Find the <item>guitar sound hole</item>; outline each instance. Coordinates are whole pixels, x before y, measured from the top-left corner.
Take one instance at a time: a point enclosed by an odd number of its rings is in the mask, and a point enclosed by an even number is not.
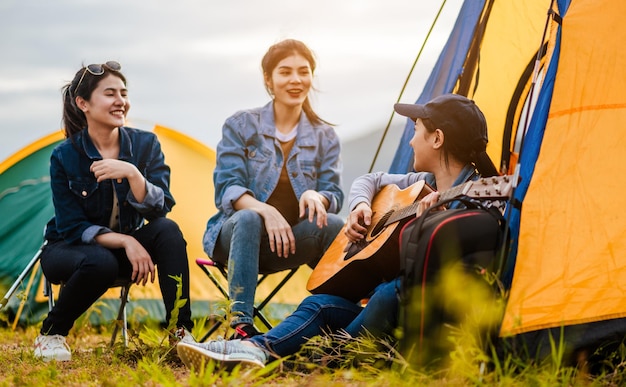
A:
[[[372,229],[370,236],[374,238],[377,236],[385,229],[386,225],[386,221],[388,220],[392,213],[392,211],[390,211],[385,214],[377,223]]]

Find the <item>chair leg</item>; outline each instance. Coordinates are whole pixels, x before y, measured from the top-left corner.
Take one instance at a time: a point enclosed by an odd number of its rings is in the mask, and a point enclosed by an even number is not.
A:
[[[31,259],[27,265],[14,282],[0,302],[0,309],[7,305],[9,300],[14,293],[28,274],[31,273],[31,277],[32,275],[31,270],[34,274],[35,270],[32,269],[39,264],[39,258],[42,252],[44,247],[47,245],[47,241],[44,241],[42,245],[39,249]]]
[[[222,294],[226,299],[230,299],[229,298],[228,294],[219,281],[206,267],[206,266],[202,264],[198,264],[198,265],[201,269],[209,278]],[[220,267],[218,267],[223,276],[227,278],[227,275],[225,271]]]
[[[253,316],[259,320],[268,330],[273,328],[272,325],[262,312],[263,309],[281,289],[296,273],[299,268],[295,268],[290,270],[274,289],[271,292],[260,304],[255,306],[253,310]],[[224,266],[213,261],[208,261],[205,259],[197,259],[196,262],[199,267],[203,271],[222,294],[226,300],[229,300],[229,295],[215,275],[206,266],[211,266],[217,268],[225,279],[228,277],[226,270]],[[211,327],[208,331],[198,342],[203,342],[209,337],[227,321],[224,319],[218,319]],[[262,274],[257,282],[257,288],[261,285],[270,274]]]
[[[128,347],[128,326],[127,315],[126,306],[124,306],[123,313],[123,317],[122,334],[125,348],[126,347]]]
[[[293,276],[297,273],[298,267],[290,270],[288,274],[281,280],[277,286],[275,286],[271,293],[258,305],[254,309],[254,315],[269,329],[274,328],[262,312],[263,309],[271,300]],[[267,275],[264,275],[259,281],[259,283],[263,281]]]
[[[37,271],[33,270],[27,283],[25,291],[26,297],[25,297],[21,299],[17,310],[15,316],[12,326],[12,330],[15,330],[19,321],[19,319],[27,301],[27,297],[33,284],[35,276],[36,276],[36,272]]]
[[[30,273],[30,277],[24,294],[28,295],[34,280],[39,263],[39,258],[44,248],[48,244],[45,240],[42,245],[29,262],[9,289],[0,302],[0,309],[4,308],[8,303],[11,297],[22,283],[26,276]],[[20,301],[12,326],[12,330],[15,330],[24,307],[27,301],[27,296]]]
[[[0,309],[6,305],[10,298],[26,276],[30,273],[31,275],[27,288],[26,293],[28,293],[33,281],[39,262],[39,258],[43,249],[48,244],[45,240],[38,252],[34,256],[0,302]],[[127,324],[126,305],[128,301],[129,291],[131,284],[133,283],[129,282],[121,286],[120,307],[111,340],[111,346],[114,345],[118,330],[121,322],[122,328],[122,332],[125,346],[128,346],[128,333]],[[42,272],[42,278],[44,282],[43,290],[43,294],[48,300],[49,311],[52,310],[55,304],[52,285]],[[26,300],[22,300],[13,325],[14,330]]]
[[[197,261],[197,264],[200,268],[207,276],[220,292],[226,300],[230,300],[228,294],[220,282],[211,271],[207,269],[206,264],[200,263],[205,261]],[[211,327],[208,331],[198,342],[203,342],[221,327],[225,320],[219,318]],[[227,274],[222,266],[212,265],[217,268],[218,268],[223,276],[227,279]]]
[[[261,321],[265,327],[269,330],[273,328],[272,324],[269,321],[261,311],[258,307],[254,307],[253,312],[255,317]]]
[[[290,271],[273,290],[257,307],[261,311],[271,300],[293,276],[297,272],[298,268],[295,268],[290,270]]]
[[[211,327],[208,331],[199,341],[199,342],[203,342],[207,340],[210,336],[222,326],[226,321],[225,319],[218,319]]]
[[[120,295],[120,306],[119,308],[110,343],[110,346],[113,347],[115,343],[117,336],[118,331],[121,325],[122,335],[125,348],[128,346],[128,332],[127,321],[126,306],[128,301],[129,291],[130,287],[132,283],[130,281],[128,284],[121,286]]]
[[[53,292],[52,288],[52,284],[45,277],[45,275],[41,274],[44,278],[44,286],[43,293],[45,297],[47,297],[49,309],[49,311],[51,311],[55,304]]]

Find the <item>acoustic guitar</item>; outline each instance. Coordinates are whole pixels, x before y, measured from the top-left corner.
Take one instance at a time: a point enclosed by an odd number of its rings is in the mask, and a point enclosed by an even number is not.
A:
[[[415,217],[420,199],[434,190],[422,180],[404,189],[400,189],[395,185],[388,185],[382,188],[372,201],[372,220],[365,237],[357,243],[350,243],[345,234],[346,225],[341,230],[312,272],[307,283],[307,290],[315,294],[331,294],[341,296],[355,302],[365,297],[381,282],[395,279],[399,274],[400,267],[398,239],[402,226]],[[512,191],[512,176],[496,176],[467,182],[440,193],[440,201],[463,196],[478,199],[507,199]]]

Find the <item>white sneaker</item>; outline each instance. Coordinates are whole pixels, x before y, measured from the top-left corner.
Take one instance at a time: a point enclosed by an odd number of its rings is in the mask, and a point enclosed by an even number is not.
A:
[[[65,337],[60,335],[40,335],[35,339],[34,350],[34,356],[47,362],[52,360],[61,361],[71,361],[71,355],[70,348],[66,341]]]
[[[269,359],[269,354],[261,348],[254,346],[245,345],[239,339],[227,341],[222,339],[208,341],[205,343],[178,343],[176,347],[179,357],[188,368],[198,371],[210,361],[216,361],[227,369],[231,369],[238,364],[260,367],[264,367]]]

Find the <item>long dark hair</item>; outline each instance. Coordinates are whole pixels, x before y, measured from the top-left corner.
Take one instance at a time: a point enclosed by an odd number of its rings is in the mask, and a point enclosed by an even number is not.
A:
[[[72,81],[67,84],[62,88],[63,108],[63,124],[65,137],[70,138],[83,129],[87,127],[87,121],[84,112],[80,110],[76,104],[75,100],[77,96],[81,96],[84,100],[89,101],[93,92],[97,87],[100,81],[109,74],[116,76],[122,80],[126,86],[126,79],[120,71],[113,70],[108,67],[103,65],[103,73],[99,75],[94,75],[87,70],[86,66],[82,66],[76,73]]]
[[[446,166],[449,166],[449,156],[451,155],[458,160],[466,164],[473,164],[480,175],[484,177],[497,176],[499,173],[494,164],[486,152],[487,141],[482,139],[478,139],[473,142],[465,142],[446,137],[443,144],[443,155]],[[429,133],[433,133],[437,128],[433,121],[427,118],[420,119],[424,126]]]
[[[263,72],[265,78],[270,78],[273,71],[280,61],[287,57],[294,54],[298,54],[304,57],[308,61],[313,75],[316,68],[316,61],[313,53],[303,42],[293,39],[286,39],[275,44],[270,47],[262,59],[261,65]],[[314,111],[307,96],[304,101],[302,108],[310,122],[314,124],[319,124],[324,123],[332,125],[332,124],[320,118]],[[272,94],[266,83],[265,85],[268,94]]]

